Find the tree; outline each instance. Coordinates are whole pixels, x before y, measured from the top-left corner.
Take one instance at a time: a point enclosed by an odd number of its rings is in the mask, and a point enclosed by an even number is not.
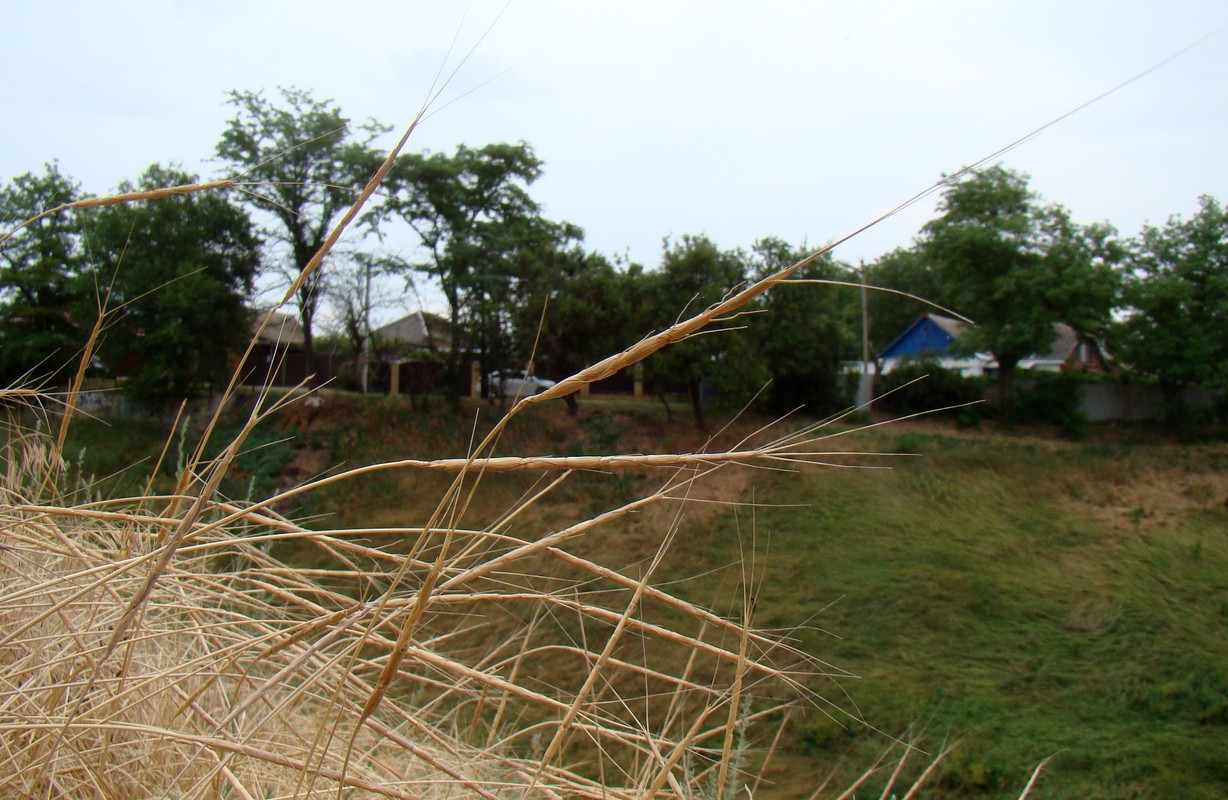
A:
[[[389,130],[373,121],[354,127],[329,100],[317,101],[306,91],[283,87],[280,105],[275,105],[258,92],[230,92],[230,103],[237,108],[237,116],[229,122],[216,149],[217,155],[237,169],[246,180],[260,185],[248,196],[257,199],[257,207],[271,214],[276,223],[269,235],[287,248],[278,267],[291,282],[321,248],[335,224],[382,162],[383,154],[371,145],[375,138]],[[323,296],[327,272],[322,263],[298,290],[296,299],[309,369],[314,359],[313,322]]]
[[[245,210],[222,195],[197,193],[148,202],[110,206],[97,210],[87,229],[97,284],[110,287],[110,305],[116,316],[108,322],[101,353],[108,365],[133,371],[124,388],[133,395],[154,404],[198,396],[205,386],[225,380],[233,366],[233,353],[247,341],[250,319],[244,300],[259,268],[259,240]],[[198,177],[154,164],[140,178],[136,187],[125,183],[118,191],[148,190],[195,182]]]
[[[557,368],[549,352],[543,353],[534,318],[540,323],[550,296],[567,275],[579,254],[582,231],[574,225],[552,222],[537,215],[507,220],[503,225],[492,226],[483,236],[486,242],[479,258],[472,261],[482,266],[471,274],[471,296],[474,301],[466,322],[476,354],[483,363],[496,366],[511,362],[522,366],[532,360],[534,369]]]
[[[844,297],[856,295],[855,289],[811,284],[787,285],[774,287],[764,298],[761,306],[766,313],[754,319],[752,330],[772,381],[767,400],[768,407],[779,413],[806,406],[812,413],[826,414],[837,410],[847,403],[839,384],[842,354],[852,348],[855,339],[843,313]],[[795,249],[780,239],[765,238],[755,244],[752,255],[752,270],[757,280],[801,260],[807,255],[802,248]],[[811,262],[793,275],[793,279],[849,280],[849,273],[827,256]]]
[[[607,356],[620,351],[639,339],[645,331],[641,320],[644,288],[643,271],[639,264],[620,270],[601,254],[585,252],[578,244],[541,253],[535,261],[536,268],[517,294],[513,314],[513,346],[518,352],[531,353],[539,370],[557,378],[573,374]],[[570,414],[576,414],[578,407],[574,394],[566,397]]]
[[[511,356],[509,339],[510,305],[518,283],[533,270],[533,261],[564,248],[582,235],[578,228],[542,219],[538,204],[528,194],[528,188],[542,173],[542,164],[527,143],[494,143],[475,149],[459,145],[454,155],[424,153],[404,155],[388,180],[395,193],[385,209],[407,222],[418,236],[424,255],[413,268],[438,284],[448,306],[451,345],[445,356],[454,404],[459,396],[461,378],[459,370],[462,351],[469,349],[488,367]]]
[[[1110,339],[1114,353],[1135,372],[1155,378],[1163,393],[1170,422],[1176,422],[1181,410],[1180,396],[1187,386],[1223,387],[1228,384],[1228,211],[1211,196],[1202,196],[1199,211],[1188,221],[1174,215],[1162,229],[1146,225],[1130,250],[1128,275],[1123,292],[1125,313]]]
[[[1055,337],[1054,323],[1065,322],[1085,333],[1097,333],[1107,326],[1118,283],[1115,265],[1122,253],[1108,225],[1078,226],[1059,205],[1042,206],[1028,187],[1025,175],[997,166],[970,175],[947,190],[940,205],[941,216],[924,226],[920,241],[921,252],[933,263],[941,302],[974,320],[961,344],[972,350],[989,350],[997,360],[1000,398],[1009,417],[1014,376],[1019,360],[1048,348]]]
[[[75,212],[53,214],[15,230],[11,229],[49,209],[79,199],[80,187],[61,173],[57,164],[47,164],[43,175],[28,173],[14,179],[11,184],[0,189],[0,318],[0,382],[4,385],[23,378],[60,380],[76,359],[88,333],[73,317],[73,310],[80,302],[84,288],[79,278],[83,263],[80,222]]]
[[[690,397],[696,427],[706,429],[703,407],[705,382],[715,378],[724,390],[721,400],[730,405],[738,405],[748,400],[769,378],[761,356],[744,341],[731,344],[729,336],[707,331],[694,335],[655,354],[645,362],[645,380],[665,402],[666,392],[683,391]],[[658,328],[671,324],[679,318],[715,304],[746,280],[745,256],[739,251],[721,251],[708,237],[686,235],[677,243],[666,242],[660,271],[648,275],[647,299]]]

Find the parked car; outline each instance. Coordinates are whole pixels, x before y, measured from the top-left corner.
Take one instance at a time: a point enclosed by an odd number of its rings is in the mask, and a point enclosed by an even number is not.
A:
[[[488,375],[489,389],[491,396],[513,397],[522,397],[536,394],[555,385],[555,381],[528,374],[522,370],[502,370],[492,372]]]

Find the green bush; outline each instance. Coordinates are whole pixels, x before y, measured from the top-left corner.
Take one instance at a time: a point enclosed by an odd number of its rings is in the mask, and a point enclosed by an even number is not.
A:
[[[899,416],[948,409],[943,415],[959,419],[962,425],[975,425],[981,414],[979,403],[984,397],[985,382],[978,378],[966,378],[954,371],[943,368],[933,361],[918,361],[903,364],[878,380],[876,390],[878,397],[876,404],[880,410]]]
[[[1086,432],[1088,421],[1086,415],[1080,411],[1080,387],[1089,381],[1088,377],[1078,373],[1041,373],[1030,375],[1027,381],[1017,383],[1010,422],[1056,425],[1073,438],[1081,438]]]
[[[284,432],[269,428],[258,428],[248,436],[245,447],[234,460],[230,473],[221,486],[228,496],[248,500],[255,500],[273,493],[276,488],[276,482],[295,455],[297,445],[303,443],[303,438],[296,429]],[[239,431],[238,425],[223,425],[216,429],[210,440],[210,453],[220,450],[221,443],[230,441]]]

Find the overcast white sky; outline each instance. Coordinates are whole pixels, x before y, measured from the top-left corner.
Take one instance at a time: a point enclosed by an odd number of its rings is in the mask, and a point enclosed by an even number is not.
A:
[[[1223,1],[1115,2],[799,2],[511,0],[462,2],[254,0],[36,3],[4,0],[4,44],[0,51],[0,178],[5,181],[54,159],[89,192],[103,194],[155,162],[176,161],[206,177],[221,176],[212,151],[230,113],[224,93],[294,85],[335,101],[346,115],[404,127],[422,102],[438,69],[477,45],[442,97],[453,100],[416,133],[411,148],[451,151],[457,143],[526,140],[546,163],[546,175],[533,189],[549,217],[581,225],[590,249],[656,266],[663,236],[704,232],[723,247],[744,247],[767,235],[818,245],[841,237],[950,172],[1011,142],[1219,29],[1228,15]],[[1228,34],[1219,33],[1147,76],[1061,122],[1003,157],[1005,165],[1030,173],[1035,191],[1068,207],[1080,222],[1107,220],[1130,236],[1143,224],[1194,212],[1200,193],[1228,200]],[[839,247],[837,257],[855,264],[907,243],[934,209],[929,200]]]

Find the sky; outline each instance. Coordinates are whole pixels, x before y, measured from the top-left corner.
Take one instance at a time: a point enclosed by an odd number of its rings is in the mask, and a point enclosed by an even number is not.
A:
[[[546,167],[532,191],[548,217],[582,226],[588,249],[651,267],[659,263],[663,238],[702,233],[724,248],[744,247],[767,235],[815,247],[841,239],[949,174],[1054,123],[995,160],[1031,176],[1031,188],[1084,223],[1109,221],[1125,236],[1195,211],[1200,194],[1228,200],[1228,33],[1219,32],[1228,17],[1223,1],[965,2],[642,0],[504,0],[465,2],[266,0],[26,1],[2,0],[6,31],[0,54],[0,181],[34,170],[53,159],[89,193],[105,194],[154,163],[175,162],[207,179],[227,176],[212,152],[232,112],[226,93],[294,86],[333,100],[346,116],[404,128],[445,76],[447,80],[408,147],[438,152],[499,141],[527,141]],[[934,194],[835,248],[836,258],[854,265],[909,243],[936,207]],[[390,232],[392,247],[411,248],[410,236]],[[1063,116],[1144,72],[1142,76],[1062,120]]]

